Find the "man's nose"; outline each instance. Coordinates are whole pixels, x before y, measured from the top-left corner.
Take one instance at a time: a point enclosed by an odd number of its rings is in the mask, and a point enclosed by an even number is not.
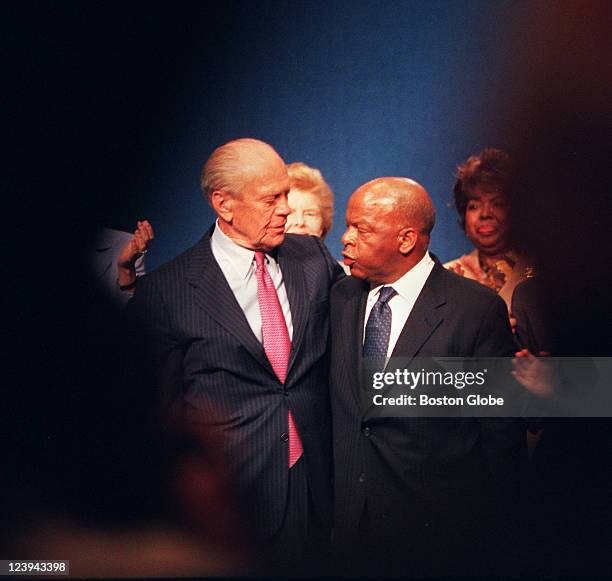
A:
[[[341,243],[346,246],[352,242],[352,236],[351,238],[350,228],[347,228],[341,238]]]
[[[281,215],[287,216],[291,213],[291,209],[288,204],[288,197],[285,195],[279,197],[279,200],[276,207],[276,214]]]

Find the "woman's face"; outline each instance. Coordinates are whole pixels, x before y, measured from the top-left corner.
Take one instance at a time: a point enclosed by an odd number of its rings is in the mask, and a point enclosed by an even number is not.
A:
[[[468,202],[465,213],[465,231],[467,236],[478,250],[486,254],[495,254],[504,252],[508,250],[509,219],[509,210],[507,196],[501,192],[488,192],[477,187],[473,193],[468,197]]]
[[[308,234],[321,237],[323,232],[323,217],[319,199],[315,194],[295,189],[291,189],[288,198],[288,202],[291,212],[287,218],[285,229],[285,233],[304,234]]]

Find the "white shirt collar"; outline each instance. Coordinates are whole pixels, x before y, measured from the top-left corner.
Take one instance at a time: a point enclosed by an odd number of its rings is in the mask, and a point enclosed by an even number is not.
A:
[[[254,251],[243,247],[236,243],[221,230],[218,219],[217,219],[213,233],[211,237],[211,244],[215,246],[215,250],[224,257],[236,272],[242,279],[246,279],[250,273],[254,258]]]
[[[401,296],[408,300],[412,301],[415,287],[420,290],[435,264],[428,251],[426,252],[421,260],[394,283],[383,285],[372,288],[369,294],[369,298],[378,300],[380,289],[384,286],[391,286]]]

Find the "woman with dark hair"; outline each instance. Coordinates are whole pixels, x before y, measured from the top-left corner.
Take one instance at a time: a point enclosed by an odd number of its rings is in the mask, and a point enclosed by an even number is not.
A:
[[[462,276],[474,279],[498,292],[510,307],[512,292],[515,286],[530,273],[521,260],[511,237],[511,200],[515,192],[515,184],[513,164],[509,156],[499,149],[484,149],[480,154],[469,157],[457,170],[457,180],[454,187],[454,203],[459,216],[459,223],[475,247],[473,251],[447,263],[444,266]]]

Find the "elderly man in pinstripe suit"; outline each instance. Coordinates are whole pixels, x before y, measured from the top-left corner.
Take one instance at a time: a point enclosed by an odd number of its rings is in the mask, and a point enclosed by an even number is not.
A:
[[[328,297],[331,284],[343,274],[318,237],[284,234],[288,208],[289,180],[284,161],[271,146],[255,139],[238,139],[215,149],[202,171],[202,189],[218,218],[199,243],[175,259],[141,279],[130,308],[149,328],[159,368],[160,389],[168,411],[185,405],[190,415],[222,435],[222,448],[231,481],[247,502],[256,538],[278,560],[298,566],[314,543],[326,539],[331,524],[332,486],[330,416],[328,388]]]

